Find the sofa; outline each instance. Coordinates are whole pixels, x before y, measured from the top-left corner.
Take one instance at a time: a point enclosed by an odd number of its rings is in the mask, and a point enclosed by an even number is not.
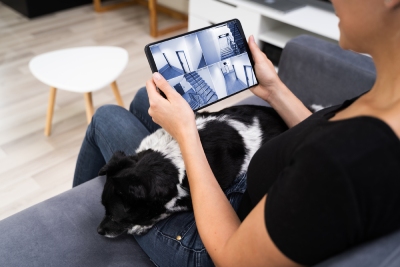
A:
[[[154,265],[138,245],[133,236],[125,235],[112,240],[98,234],[96,230],[104,214],[104,209],[100,202],[100,197],[106,177],[98,177],[79,186],[0,221],[0,266],[128,266],[145,267]],[[279,66],[279,75],[282,80],[306,105],[320,105],[324,107],[341,103],[345,100],[356,96],[368,90],[373,86],[375,79],[375,70],[373,62],[369,57],[340,49],[337,45],[308,36],[300,36],[293,39],[288,43],[283,51]],[[353,267],[357,266],[370,267],[379,267],[400,266],[400,231],[367,243],[344,252],[317,265],[319,267]],[[254,96],[241,100],[240,104],[266,104],[260,99]]]

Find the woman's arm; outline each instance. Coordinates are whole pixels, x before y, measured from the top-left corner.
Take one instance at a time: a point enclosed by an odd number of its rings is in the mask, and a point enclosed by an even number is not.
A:
[[[249,41],[249,45],[255,64],[255,70],[259,85],[250,89],[253,93],[267,102],[274,108],[290,128],[307,118],[311,113],[304,105],[282,82],[278,76],[272,63],[262,51],[258,47],[254,40],[254,36],[250,36]]]
[[[231,267],[238,266],[272,266],[276,267],[281,266],[300,266],[289,259],[279,251],[272,241],[266,229],[264,218],[264,208],[266,201],[265,196],[244,221],[242,224],[234,210],[216,180],[208,163],[198,135],[183,137],[180,145],[185,164],[191,190],[191,195],[197,227],[202,240],[208,252],[216,266],[227,266]]]
[[[173,89],[169,85],[166,80],[156,73],[153,80],[147,81],[147,87],[150,103],[149,113],[155,122],[159,124],[166,130],[178,141],[182,153],[191,190],[191,194],[198,231],[207,250],[214,262],[218,266],[299,266],[287,258],[278,250],[269,237],[264,222],[264,212],[265,198],[259,203],[242,224],[217,182],[209,165],[200,141],[193,113],[186,101]],[[156,85],[165,93],[167,99],[162,98],[156,90]]]

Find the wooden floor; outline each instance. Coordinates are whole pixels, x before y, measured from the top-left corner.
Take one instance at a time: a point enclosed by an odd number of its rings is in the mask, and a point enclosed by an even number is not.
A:
[[[156,40],[148,35],[149,26],[147,9],[139,6],[135,6],[100,14],[95,13],[91,5],[84,6],[31,20],[27,19],[0,3],[0,220],[37,203],[63,192],[71,188],[73,175],[78,152],[87,126],[83,95],[59,90],[57,94],[52,133],[49,138],[43,135],[49,88],[35,79],[29,72],[28,63],[33,56],[53,50],[70,47],[96,45],[110,45],[123,47],[128,50],[130,59],[126,69],[117,81],[126,107],[129,104],[138,89],[143,86],[151,74],[143,49],[146,44]],[[110,87],[93,93],[94,108],[109,103],[117,104]],[[160,15],[160,26],[164,27],[174,24],[176,20]],[[173,34],[185,32],[181,31]]]

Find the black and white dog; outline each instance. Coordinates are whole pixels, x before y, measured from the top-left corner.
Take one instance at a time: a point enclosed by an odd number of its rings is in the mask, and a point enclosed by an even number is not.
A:
[[[144,139],[136,151],[136,155],[126,155],[122,152],[116,152],[108,163],[100,170],[99,175],[107,175],[101,202],[105,206],[106,214],[98,228],[98,233],[107,237],[115,237],[125,232],[138,235],[146,233],[154,224],[176,212],[191,210],[192,206],[190,195],[189,186],[184,164],[178,143],[163,129],[159,129]],[[211,168],[222,189],[226,189],[239,174],[246,172],[251,158],[260,147],[264,143],[287,129],[286,124],[272,108],[257,106],[233,106],[214,113],[203,112],[196,115],[196,122],[203,148]]]

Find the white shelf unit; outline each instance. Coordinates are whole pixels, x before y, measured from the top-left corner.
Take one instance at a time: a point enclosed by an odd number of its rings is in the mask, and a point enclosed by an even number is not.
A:
[[[190,0],[189,7],[189,30],[193,30],[213,24],[235,18],[241,21],[244,31],[247,36],[253,34],[258,43],[265,42],[283,48],[291,38],[304,34],[309,34],[337,44],[339,37],[338,19],[334,13],[310,6],[307,6],[288,13],[283,13],[251,1],[241,0]]]
[[[286,24],[282,23],[282,24],[262,33],[261,32],[258,36],[258,40],[266,42],[278,47],[283,48],[289,40],[297,36],[304,34],[310,35],[326,40],[330,42],[336,43],[338,42],[334,40],[314,33],[309,31],[305,30]]]

